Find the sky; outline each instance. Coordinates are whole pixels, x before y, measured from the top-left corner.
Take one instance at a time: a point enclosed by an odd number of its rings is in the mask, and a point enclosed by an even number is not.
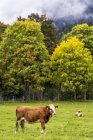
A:
[[[91,10],[87,12],[89,13],[87,14],[93,14],[92,12],[93,6],[92,8],[93,2],[93,0],[1,0],[0,3],[0,21],[6,23],[6,24],[10,23],[14,23],[12,22],[16,21],[17,17],[21,16],[26,18],[29,14],[33,13],[46,14],[47,17],[50,18],[62,18],[70,16],[77,17],[77,18],[87,13],[86,12],[91,6]]]

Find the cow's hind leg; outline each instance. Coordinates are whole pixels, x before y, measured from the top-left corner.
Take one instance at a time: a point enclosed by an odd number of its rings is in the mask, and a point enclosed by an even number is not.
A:
[[[17,118],[16,123],[16,129],[15,134],[18,130],[19,126],[19,120]]]
[[[22,130],[24,134],[24,126],[25,120],[24,119],[20,121],[20,125],[22,129]]]
[[[41,130],[42,128],[41,133],[43,134],[47,133],[45,131],[45,122],[41,122]]]

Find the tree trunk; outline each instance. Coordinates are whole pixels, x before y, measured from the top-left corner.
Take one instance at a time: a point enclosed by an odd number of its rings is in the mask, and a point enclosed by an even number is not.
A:
[[[33,91],[33,98],[32,96],[34,102],[35,99],[35,94],[34,96],[35,93]]]
[[[0,94],[0,101],[3,101],[3,96],[1,91]]]
[[[25,100],[29,101],[30,99],[29,86],[26,82],[24,89],[24,96]]]
[[[43,91],[41,91],[41,100],[43,100]]]
[[[74,99],[76,102],[76,91],[74,94]]]
[[[60,94],[58,92],[58,102],[60,99]]]
[[[84,101],[86,101],[86,91],[84,94]]]

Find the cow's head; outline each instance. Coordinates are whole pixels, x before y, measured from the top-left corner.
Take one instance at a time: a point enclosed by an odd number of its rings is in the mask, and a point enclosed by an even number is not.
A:
[[[56,115],[56,108],[58,108],[58,106],[54,106],[53,104],[50,104],[49,107],[52,115]]]

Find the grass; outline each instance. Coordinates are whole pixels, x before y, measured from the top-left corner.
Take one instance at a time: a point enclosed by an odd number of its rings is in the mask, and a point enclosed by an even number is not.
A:
[[[43,140],[41,139],[46,140],[93,140],[93,102],[91,101],[89,102],[54,102],[54,104],[59,106],[59,108],[55,111],[57,111],[57,115],[53,116],[46,125],[46,135],[43,135],[39,132],[41,132],[40,123],[30,124],[25,123],[26,132],[23,134],[21,130],[20,128],[18,132],[18,133],[15,134],[15,119],[16,121],[15,112],[16,106],[21,105],[41,106],[45,106],[51,103],[49,102],[39,102],[21,103],[0,103],[0,140]],[[82,110],[84,114],[84,117],[78,118],[75,116],[75,112],[79,110]]]

